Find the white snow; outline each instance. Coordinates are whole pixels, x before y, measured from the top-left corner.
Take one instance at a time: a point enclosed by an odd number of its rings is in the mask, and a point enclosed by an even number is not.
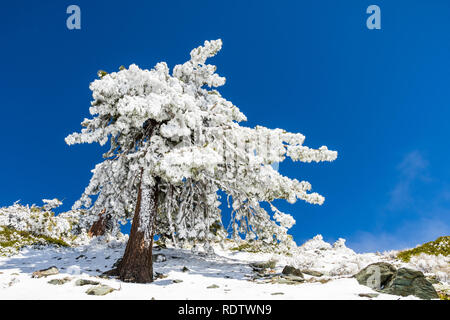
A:
[[[368,299],[357,295],[361,293],[376,293],[370,288],[360,285],[351,275],[368,264],[378,261],[386,261],[394,263],[389,254],[368,254],[360,255],[345,247],[344,240],[340,239],[333,246],[325,242],[320,235],[298,247],[293,256],[265,253],[236,252],[214,244],[215,255],[207,255],[202,252],[194,253],[187,249],[167,248],[153,251],[165,255],[167,260],[154,263],[155,272],[161,273],[168,277],[155,280],[152,284],[141,284],[125,283],[115,279],[104,279],[97,276],[103,272],[110,269],[116,260],[122,256],[126,242],[126,237],[120,241],[103,242],[99,239],[95,239],[88,245],[72,248],[45,247],[41,249],[33,248],[23,248],[18,255],[7,257],[0,257],[0,299],[191,299],[248,299],[252,300],[267,299]],[[277,259],[277,265],[274,272],[279,273],[286,264],[292,264],[299,267],[305,267],[326,273],[320,279],[332,279],[325,283],[316,282],[308,283],[312,276],[305,275],[306,282],[295,285],[263,283],[261,279],[254,280],[255,273],[248,263],[258,261],[266,261],[270,259]],[[75,286],[76,279],[86,279],[95,280],[118,290],[104,296],[92,296],[85,293],[90,286]],[[32,272],[53,266],[59,267],[60,274],[37,279],[31,277]],[[373,299],[418,299],[412,296],[404,297],[383,294]],[[71,281],[61,285],[54,285],[46,283],[52,279],[60,279],[71,276]],[[219,288],[206,288],[214,284]],[[183,273],[183,267],[190,269]],[[183,280],[175,284],[174,280]]]

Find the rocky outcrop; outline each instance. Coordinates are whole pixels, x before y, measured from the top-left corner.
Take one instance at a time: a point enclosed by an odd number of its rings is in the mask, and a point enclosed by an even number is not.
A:
[[[307,269],[305,270],[301,270],[302,273],[305,274],[316,277],[320,277],[323,276],[323,273],[316,271]]]
[[[59,273],[59,271],[57,267],[53,266],[52,267],[33,272],[32,274],[32,278],[37,278],[46,277],[51,275],[55,275]]]
[[[286,265],[282,271],[282,274],[285,275],[291,275],[303,278],[303,273],[298,269],[292,266]]]
[[[406,296],[412,295],[424,299],[435,299],[440,298],[433,286],[425,277],[422,272],[406,268],[397,269],[390,264],[383,262],[378,262],[370,265],[363,269],[354,276],[360,284],[367,286],[379,292],[395,295]]]
[[[385,287],[385,286],[392,278],[396,272],[396,268],[390,264],[383,262],[378,263],[370,264],[355,275],[355,277],[360,284],[367,286],[375,290],[380,290]]]
[[[382,290],[382,292],[395,295],[406,296],[413,295],[422,299],[435,299],[439,298],[437,293],[433,286],[424,276],[422,272],[406,268],[400,268],[395,275],[386,285]]]

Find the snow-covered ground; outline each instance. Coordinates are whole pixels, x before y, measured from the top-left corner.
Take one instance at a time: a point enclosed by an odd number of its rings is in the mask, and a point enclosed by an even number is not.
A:
[[[216,255],[208,256],[201,253],[195,254],[188,250],[170,248],[155,250],[154,253],[163,254],[167,260],[154,263],[155,272],[165,275],[150,284],[123,283],[115,279],[106,279],[98,277],[101,273],[112,268],[115,261],[122,256],[125,246],[125,241],[104,243],[93,241],[90,245],[73,248],[46,247],[42,249],[32,248],[24,248],[16,255],[9,257],[0,257],[0,299],[203,299],[369,299],[358,295],[366,293],[377,293],[368,287],[360,285],[351,275],[372,262],[383,261],[399,264],[391,258],[392,254],[357,254],[345,246],[341,239],[333,246],[324,241],[319,235],[298,248],[298,252],[292,256],[287,256],[264,253],[237,252],[215,246]],[[295,285],[287,284],[270,283],[264,278],[259,277],[249,264],[256,261],[267,261],[271,259],[278,260],[272,274],[280,273],[283,267],[288,264],[325,273],[320,277],[305,276],[306,281]],[[93,285],[75,286],[76,279],[86,279],[98,281],[117,290],[104,296],[87,295],[85,291]],[[60,270],[59,274],[41,278],[31,278],[32,272],[54,266]],[[407,297],[379,294],[375,299],[418,299],[411,296]],[[48,280],[65,278],[69,276],[71,280],[61,285],[48,284]]]

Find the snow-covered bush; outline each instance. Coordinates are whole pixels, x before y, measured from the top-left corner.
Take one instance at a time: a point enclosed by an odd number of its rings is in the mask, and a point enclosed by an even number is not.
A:
[[[17,230],[4,226],[0,226],[0,256],[7,256],[15,254],[24,246],[37,245],[49,245],[66,246],[70,246],[66,242],[62,240],[41,235],[37,235],[30,232]]]
[[[300,269],[309,269],[314,271],[318,271],[329,276],[348,276],[353,275],[371,263],[378,261],[382,258],[374,254],[358,254],[349,248],[345,246],[345,239],[340,238],[332,245],[329,243],[324,241],[322,235],[319,234],[312,239],[307,241],[302,245],[292,250],[292,259],[291,264]]]
[[[50,200],[43,199],[45,205],[42,207],[22,205],[17,202],[11,206],[0,208],[0,225],[2,228],[2,239],[0,239],[0,243],[4,251],[16,252],[16,249],[24,245],[35,244],[43,244],[47,243],[65,245],[77,245],[85,243],[89,241],[86,233],[85,216],[85,212],[78,210],[74,210],[56,215],[50,210],[62,204],[58,199]]]
[[[434,274],[439,282],[450,283],[450,257],[441,254],[437,255],[432,255],[421,253],[422,254],[412,256],[410,259],[409,264],[410,265],[426,274]]]

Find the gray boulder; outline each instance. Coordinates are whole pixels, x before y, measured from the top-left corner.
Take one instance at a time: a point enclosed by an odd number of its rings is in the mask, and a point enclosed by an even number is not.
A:
[[[75,286],[93,285],[99,285],[100,283],[101,282],[91,280],[83,279],[79,279],[75,282]]]
[[[285,275],[290,275],[298,277],[303,278],[303,273],[298,269],[292,266],[286,265],[282,271],[282,274]]]
[[[323,276],[323,273],[317,271],[306,269],[308,270],[301,270],[302,273],[305,274],[316,277],[320,277]]]
[[[422,299],[435,299],[439,298],[437,293],[433,286],[424,276],[422,272],[406,268],[399,268],[396,274],[386,285],[381,291],[382,292],[395,295],[406,296],[413,295]]]
[[[379,292],[393,295],[406,296],[412,295],[424,299],[435,299],[439,297],[433,286],[425,277],[422,272],[406,268],[401,268],[397,270],[394,266],[384,262],[372,264],[363,269],[354,276],[361,285],[367,286]]]
[[[266,269],[274,269],[276,266],[277,261],[275,260],[270,260],[266,262],[258,262],[250,263],[250,265],[254,271],[262,271]]]
[[[46,277],[51,275],[55,275],[59,273],[59,271],[57,267],[53,266],[52,267],[33,272],[32,274],[32,278],[37,278]]]
[[[50,284],[57,285],[62,285],[66,283],[71,281],[73,279],[69,277],[64,277],[66,278],[58,279],[53,279],[47,282]]]
[[[378,263],[370,264],[355,275],[353,276],[358,280],[359,284],[367,286],[375,290],[379,290],[383,289],[388,282],[393,278],[396,273],[396,268],[390,264],[383,262]]]
[[[372,299],[373,298],[375,298],[379,296],[379,294],[375,293],[362,293],[358,294],[360,297],[364,297]]]
[[[283,278],[289,282],[294,283],[299,282],[303,282],[306,280],[302,277],[304,276],[300,276],[289,274],[290,275],[282,274],[281,277],[282,278],[281,281],[286,283],[286,282],[282,280]]]
[[[115,289],[106,285],[102,284],[97,286],[89,288],[86,292],[86,294],[91,295],[102,296],[110,293],[114,291],[115,291]]]

